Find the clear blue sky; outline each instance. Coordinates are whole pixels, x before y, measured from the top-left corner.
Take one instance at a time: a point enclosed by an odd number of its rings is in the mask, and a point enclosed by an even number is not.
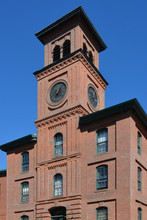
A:
[[[147,113],[147,22],[147,0],[110,0],[101,1],[97,0],[57,0],[53,1],[49,0],[6,0],[1,2],[0,7],[0,145],[32,133],[36,133],[36,128],[34,122],[37,118],[37,83],[35,78],[33,72],[43,67],[44,63],[44,57],[43,46],[34,35],[34,34],[75,8],[81,5],[108,47],[104,52],[100,53],[100,72],[105,77],[109,84],[106,90],[106,107],[108,107],[136,97],[144,109]],[[0,169],[6,169],[6,154],[0,151]]]

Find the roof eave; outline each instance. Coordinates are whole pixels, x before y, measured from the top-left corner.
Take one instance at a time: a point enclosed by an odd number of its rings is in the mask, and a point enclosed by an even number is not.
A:
[[[108,108],[102,110],[89,114],[82,117],[80,117],[79,124],[79,126],[84,126],[90,123],[92,123],[97,120],[100,120],[104,118],[109,117],[118,113],[124,112],[130,109],[133,109],[135,111],[139,118],[145,126],[147,129],[147,116],[145,112],[139,103],[137,99],[132,99],[114,106],[112,106]]]
[[[12,149],[21,145],[27,144],[31,142],[37,141],[37,135],[35,134],[32,134],[28,135],[18,139],[12,141],[0,146],[0,149],[5,152],[6,152],[11,149]]]

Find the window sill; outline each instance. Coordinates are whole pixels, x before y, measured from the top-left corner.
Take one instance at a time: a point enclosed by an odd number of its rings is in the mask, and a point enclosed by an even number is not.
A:
[[[101,188],[103,189],[99,189],[94,192],[95,193],[103,192],[108,191],[110,190],[107,188]]]
[[[110,153],[108,151],[106,152],[96,153],[96,155],[94,156],[102,155]]]
[[[28,171],[21,171],[20,175],[22,175],[28,173],[29,173],[29,169]]]
[[[28,204],[30,202],[28,201],[21,201],[20,204]]]
[[[60,159],[60,158],[64,158],[64,155],[58,155],[60,156],[55,156],[51,159],[53,160]]]
[[[60,196],[53,196],[52,199],[62,199],[66,197],[62,195]]]

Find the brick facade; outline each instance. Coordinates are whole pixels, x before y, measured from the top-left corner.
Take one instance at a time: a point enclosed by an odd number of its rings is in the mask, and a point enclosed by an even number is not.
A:
[[[2,170],[1,172],[0,170],[0,219],[2,220],[6,220],[6,192],[7,194],[6,185],[6,170]]]
[[[146,185],[147,173],[147,151],[146,147],[147,143],[147,118],[146,114],[136,99],[107,108],[105,108],[105,90],[108,84],[99,71],[99,53],[107,47],[80,6],[54,23],[36,34],[37,38],[45,45],[45,67],[39,70],[34,73],[38,84],[38,114],[35,123],[37,130],[37,135],[30,135],[6,144],[2,145],[1,149],[7,153],[7,177],[0,177],[0,186],[3,185],[3,195],[7,203],[7,208],[0,203],[0,213],[6,213],[7,218],[2,219],[13,220],[22,219],[27,216],[30,220],[53,219],[78,219],[86,220],[95,219],[124,220],[128,219],[133,220],[138,219],[138,212],[144,220],[147,212],[147,203],[146,199],[147,189]],[[70,42],[70,49],[64,48],[65,42]],[[62,89],[62,84],[66,88],[65,95]],[[141,136],[138,147],[138,132]],[[27,158],[27,153],[29,153],[29,164]],[[91,86],[92,93],[88,92]],[[70,52],[63,56],[69,49]],[[55,138],[60,136],[60,140]],[[60,101],[56,101],[58,97]]]

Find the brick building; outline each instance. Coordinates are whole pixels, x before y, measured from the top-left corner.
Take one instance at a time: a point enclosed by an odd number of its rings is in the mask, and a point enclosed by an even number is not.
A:
[[[37,135],[29,135],[0,146],[1,150],[7,152],[7,171],[0,171],[0,215],[2,220],[29,220],[38,220],[49,219],[54,220],[73,219],[92,220],[90,219],[103,220],[145,220],[147,212],[147,116],[142,108],[136,99],[131,100],[105,109],[105,88],[109,85],[99,71],[99,53],[106,49],[106,45],[81,7],[79,7],[74,10],[47,27],[36,34],[36,37],[43,43],[45,50],[45,67],[39,70],[34,73],[38,84],[38,114],[35,122],[37,129]]]

